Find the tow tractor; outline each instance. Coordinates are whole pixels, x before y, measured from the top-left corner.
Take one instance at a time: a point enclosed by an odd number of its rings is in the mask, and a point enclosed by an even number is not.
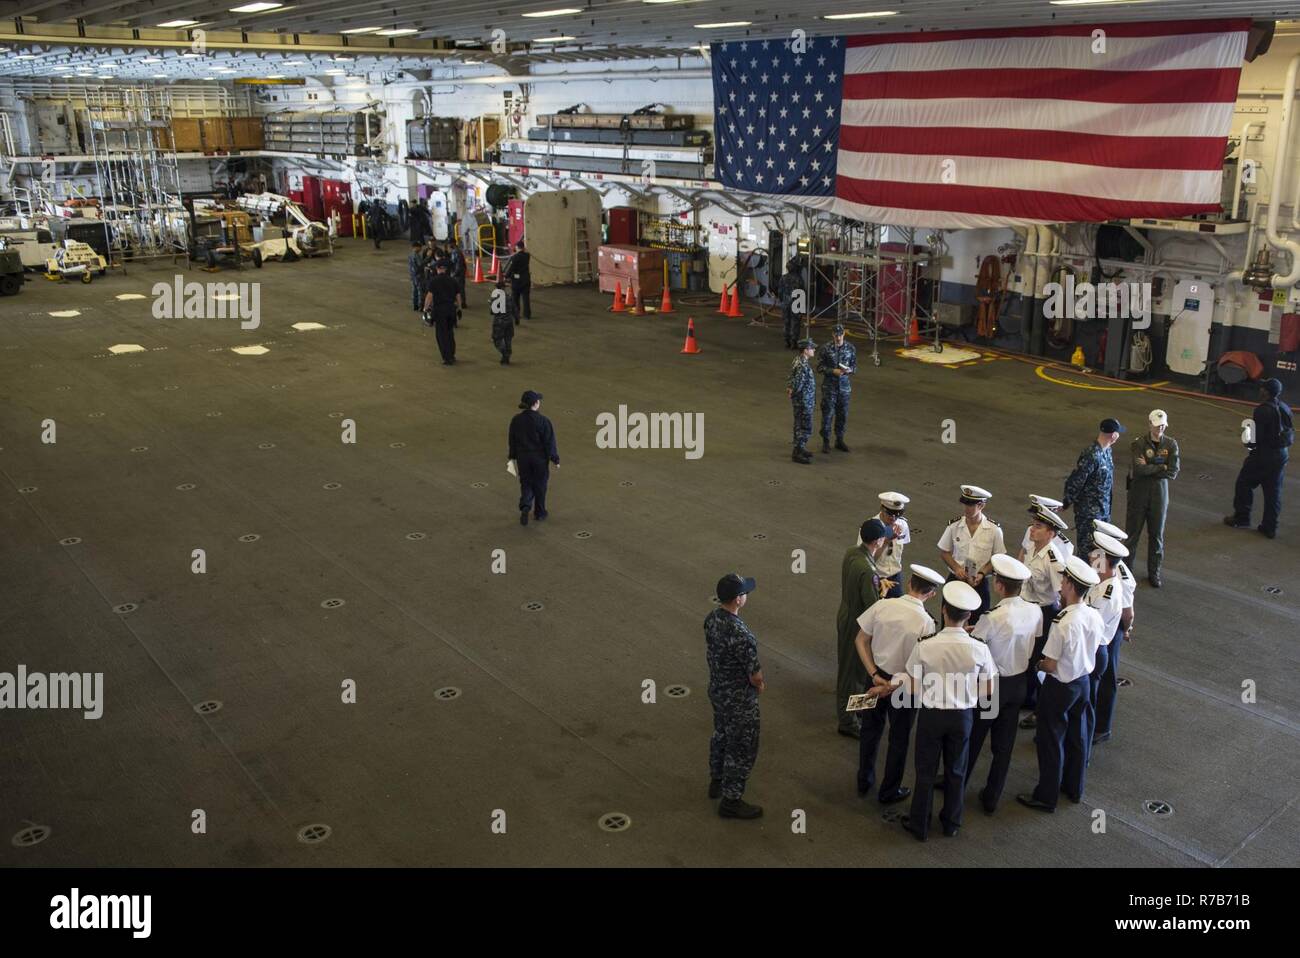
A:
[[[89,245],[73,240],[65,240],[62,247],[56,251],[54,256],[47,260],[45,276],[50,280],[60,280],[78,276],[82,282],[89,285],[95,276],[104,276],[107,269],[107,261]]]
[[[20,254],[17,250],[9,248],[6,242],[0,237],[0,296],[16,295],[21,289],[24,281],[24,268]]]

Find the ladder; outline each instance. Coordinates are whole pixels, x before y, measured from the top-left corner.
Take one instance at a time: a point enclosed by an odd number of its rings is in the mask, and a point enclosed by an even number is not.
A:
[[[590,245],[586,218],[574,218],[574,283],[581,283],[591,282],[593,277]]]

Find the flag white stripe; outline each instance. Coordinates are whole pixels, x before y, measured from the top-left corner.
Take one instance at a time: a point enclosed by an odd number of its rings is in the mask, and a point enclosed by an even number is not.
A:
[[[1060,130],[1077,133],[1115,135],[1223,137],[1230,128],[1236,104],[1114,104],[1063,100],[953,98],[918,100],[899,99],[877,100],[845,100],[841,125],[876,127],[956,127],[980,129]]]
[[[974,157],[952,157],[953,166],[945,168],[948,158],[907,154],[859,153],[841,150],[838,157],[838,174],[858,179],[933,185],[957,185],[965,187],[1044,191],[1118,201],[1160,203],[1216,203],[1221,196],[1222,174],[1218,171],[1121,169],[1052,161]],[[944,178],[947,168],[956,176],[947,183]]]
[[[799,204],[811,208],[870,223],[915,227],[922,229],[970,229],[1003,227],[1015,225],[1038,224],[1047,225],[1055,221],[1029,219],[1016,217],[929,210],[920,210],[897,207],[881,207],[853,202],[835,197],[800,197]]]
[[[918,43],[881,44],[846,49],[845,74],[985,69],[1174,70],[1185,69],[1219,69],[1239,67],[1244,56],[1246,32],[1222,34],[1197,34],[1156,37],[1105,37],[1105,53],[1094,53],[1092,37],[1014,37],[974,38]]]

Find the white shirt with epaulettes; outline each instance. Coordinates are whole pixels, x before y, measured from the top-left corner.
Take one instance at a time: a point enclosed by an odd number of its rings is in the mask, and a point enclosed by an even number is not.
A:
[[[1058,533],[1054,535],[1050,544],[1056,547],[1059,554],[1066,560],[1073,554],[1074,548],[1073,543],[1066,537]],[[1033,525],[1027,527],[1021,545],[1021,550],[1027,554],[1033,550],[1033,544],[1030,534]]]
[[[1028,601],[1037,605],[1050,605],[1058,600],[1062,576],[1064,572],[1066,557],[1060,554],[1053,541],[1034,552],[1033,542],[1025,553],[1024,564],[1029,568],[1031,576],[1022,587],[1021,596]]]
[[[1026,671],[1034,642],[1043,632],[1043,614],[1038,606],[1017,595],[1004,598],[973,627],[972,635],[986,643],[991,653],[999,675],[1005,677],[1020,675]]]
[[[937,545],[940,550],[951,553],[954,561],[965,570],[979,572],[990,562],[992,555],[1005,552],[1003,532],[998,524],[981,513],[979,523],[974,533],[970,532],[964,516],[958,517],[946,527]]]
[[[901,516],[892,521],[897,523],[902,531],[892,539],[887,541],[880,557],[875,562],[882,577],[891,578],[902,571],[902,559],[904,547],[910,542],[910,529],[906,519]],[[880,519],[888,527],[892,526],[892,522]],[[906,583],[900,580],[900,584],[906,587]]]
[[[935,632],[935,623],[920,600],[906,594],[900,597],[880,600],[872,604],[857,620],[860,629],[869,637],[872,656],[879,670],[892,675],[903,671],[913,647],[919,639]]]
[[[979,684],[982,678],[996,676],[997,668],[988,647],[970,636],[964,629],[949,627],[915,643],[904,668],[915,684],[916,692],[923,708],[958,710],[979,707]],[[926,680],[927,675],[936,675],[944,678]],[[950,675],[960,677],[955,682],[947,679]]]
[[[1042,655],[1057,661],[1057,667],[1054,675],[1059,682],[1068,683],[1092,673],[1096,663],[1096,652],[1104,626],[1100,613],[1082,601],[1063,608],[1052,621]]]
[[[1123,586],[1118,571],[1089,589],[1085,602],[1100,613],[1104,626],[1103,637],[1099,644],[1107,647],[1114,637],[1120,622],[1124,608]]]

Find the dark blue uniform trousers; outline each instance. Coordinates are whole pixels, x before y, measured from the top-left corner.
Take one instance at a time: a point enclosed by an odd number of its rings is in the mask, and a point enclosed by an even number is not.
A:
[[[961,825],[969,741],[973,719],[973,709],[939,709],[922,707],[918,709],[915,751],[915,783],[910,810],[909,827],[917,837],[924,838],[928,835],[931,809],[939,762],[942,756],[944,769],[944,804],[940,812],[940,820],[946,828],[955,828]]]
[[[1094,709],[1095,715],[1094,736],[1111,734],[1116,702],[1118,664],[1124,629],[1122,625],[1117,627],[1115,635],[1105,650],[1107,654],[1105,667],[1099,675],[1094,669],[1095,682]],[[1102,652],[1099,648],[1099,666]]]
[[[875,766],[878,748],[887,721],[890,727],[884,773],[880,785],[880,795],[887,796],[897,792],[902,783],[906,762],[908,745],[916,710],[905,705],[895,705],[893,695],[880,699],[876,708],[857,713],[861,718],[859,745],[859,765],[857,781],[858,793],[864,795],[869,793],[875,782]]]
[[[1021,708],[1032,711],[1036,708],[1040,686],[1038,678],[1036,664],[1041,657],[1046,643],[1050,626],[1057,613],[1060,611],[1059,602],[1054,602],[1049,604],[1039,605],[1043,615],[1043,624],[1042,633],[1035,641],[1029,661],[1030,667],[1027,674],[1025,697]]]
[[[759,707],[755,697],[752,702],[745,701],[743,696],[728,700],[711,698],[714,714],[714,731],[710,741],[709,760],[710,778],[721,781],[723,799],[742,799],[748,778],[757,758],[759,739]]]
[[[901,578],[902,574],[901,571],[889,577],[884,581],[890,582],[892,584],[886,597],[891,598],[901,597],[903,594],[903,589],[901,585]]]
[[[1033,792],[1033,798],[1055,809],[1062,791],[1072,798],[1082,797],[1091,738],[1091,727],[1089,701],[1089,675],[1084,675],[1068,683],[1063,683],[1049,673],[1040,691],[1037,712],[1036,744],[1039,768],[1039,780]]]
[[[985,739],[989,736],[992,756],[987,784],[980,794],[981,803],[990,811],[996,807],[1005,785],[1017,732],[1019,710],[1025,696],[1029,671],[1015,675],[998,677],[998,710],[995,717],[984,711],[976,712],[969,743],[966,779],[968,783]]]
[[[1257,449],[1249,453],[1242,466],[1235,483],[1234,506],[1234,516],[1237,522],[1244,525],[1250,523],[1253,504],[1253,491],[1256,486],[1261,486],[1264,502],[1263,512],[1260,528],[1271,533],[1276,533],[1280,514],[1283,476],[1289,457],[1289,449]]]
[[[519,458],[518,468],[521,493],[518,507],[521,512],[533,508],[535,516],[541,517],[547,514],[546,505],[546,497],[549,478],[549,464],[545,458]]]

